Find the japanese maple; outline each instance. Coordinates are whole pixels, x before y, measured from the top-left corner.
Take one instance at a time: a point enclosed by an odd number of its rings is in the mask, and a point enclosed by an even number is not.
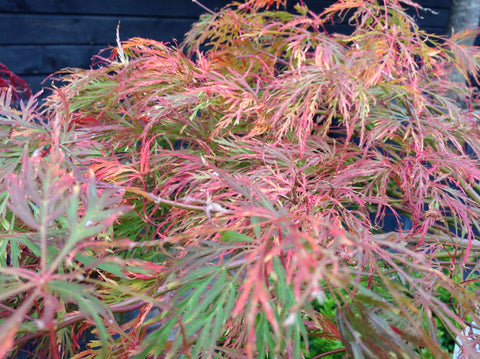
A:
[[[473,322],[480,323],[479,293],[480,140],[475,87],[480,57],[478,48],[460,44],[463,37],[477,35],[473,29],[448,39],[421,31],[403,7],[422,12],[421,6],[406,0],[340,0],[318,15],[308,10],[306,0],[291,13],[282,10],[285,0],[248,0],[202,16],[179,46],[136,37],[118,44],[107,57],[97,57],[95,68],[66,70],[61,75],[62,86],[54,89],[39,109],[33,96],[18,115],[12,108],[10,91],[0,96],[0,126],[8,135],[0,139],[0,223],[2,227],[0,266],[0,356],[13,355],[26,345],[35,357],[112,358],[284,358],[321,357],[340,352],[355,358],[450,358],[449,349],[439,341],[439,330],[454,338]],[[349,35],[327,32],[326,26],[345,17],[353,29]],[[327,350],[309,345],[317,336],[342,343],[340,349]],[[465,357],[471,357],[479,337],[461,335]],[[335,318],[322,307],[326,300],[335,302]],[[462,73],[468,83],[451,81],[451,71]],[[394,222],[396,230],[386,231],[385,221]]]

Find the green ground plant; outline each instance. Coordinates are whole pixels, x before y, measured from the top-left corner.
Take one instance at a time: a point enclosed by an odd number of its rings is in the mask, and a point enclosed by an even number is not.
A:
[[[36,358],[319,358],[334,354],[354,358],[451,358],[451,350],[441,337],[454,338],[473,320],[480,324],[479,288],[480,144],[476,92],[469,81],[477,81],[479,48],[460,45],[461,39],[478,34],[472,29],[447,39],[421,31],[403,7],[423,10],[410,0],[340,0],[318,15],[301,2],[292,13],[283,11],[284,0],[248,0],[202,16],[178,46],[137,37],[120,43],[90,69],[69,69],[61,73],[61,84],[38,105],[36,96],[15,108],[10,90],[0,94],[0,320],[0,359],[23,351]],[[326,25],[345,18],[353,26],[350,36],[327,32]],[[455,69],[464,75],[468,84],[452,82],[449,75]],[[386,232],[383,222],[392,217],[397,229]],[[473,355],[473,344],[464,345],[465,358]],[[462,336],[464,344],[479,340]]]

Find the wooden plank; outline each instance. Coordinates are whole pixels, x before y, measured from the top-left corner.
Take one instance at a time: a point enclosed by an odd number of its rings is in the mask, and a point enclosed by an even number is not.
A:
[[[89,68],[92,62],[92,58],[102,50],[103,46],[87,45],[46,45],[42,46],[30,45],[24,46],[10,45],[8,46],[0,46],[0,63],[4,64],[8,67],[15,73],[20,76],[28,74],[33,75],[47,75],[66,67]],[[106,52],[103,56],[107,56],[108,52]]]
[[[51,88],[51,81],[46,79],[46,76],[40,75],[25,75],[21,78],[27,82],[32,90],[33,95],[34,94],[44,89],[44,94],[41,96],[45,96],[45,95],[47,91],[46,88]]]
[[[422,28],[428,31],[428,28],[442,28],[446,29],[448,22],[450,12],[449,9],[436,9],[435,12],[429,11],[421,11],[417,14],[414,10],[407,11],[415,20],[418,25]]]
[[[47,79],[47,76],[39,75],[24,75],[26,76],[21,76],[22,80],[26,81],[32,91],[32,94],[35,94],[43,90],[43,92],[41,96],[43,98],[46,94],[51,92],[51,87],[52,89],[51,83],[52,83],[51,79]],[[59,87],[59,83],[56,83],[57,87]]]
[[[58,43],[99,44],[109,43],[114,37],[115,26],[118,20],[123,20],[122,27],[122,38],[128,38],[134,36],[149,37],[159,39],[171,39],[175,38],[180,41],[194,19],[190,18],[136,17],[117,15],[113,16],[61,15],[61,11],[66,6],[65,1],[55,0],[30,1],[16,0],[16,4],[25,3],[25,8],[32,4],[55,3],[58,7],[51,7],[52,11],[56,8],[61,9],[55,14],[0,14],[0,22],[2,26],[0,33],[0,44],[43,43]],[[425,27],[445,27],[448,22],[449,9],[435,9],[436,14],[429,11],[420,11],[418,15],[411,11],[420,26]],[[183,0],[179,0],[180,4],[168,2],[166,8],[177,9],[177,14],[188,13],[191,6],[181,7]],[[311,1],[312,10],[319,12],[332,1],[319,0]],[[108,2],[95,0],[103,10],[110,9],[104,3],[112,5]],[[74,0],[69,8],[72,13],[76,8],[75,4],[80,0]],[[145,12],[141,3],[137,8],[137,14]],[[118,7],[125,11],[128,7]],[[93,0],[82,0],[87,3]],[[95,5],[90,4],[93,10]],[[156,32],[158,28],[161,33]],[[154,11],[148,14],[153,15]],[[222,0],[214,0],[218,2]]]
[[[189,0],[163,1],[139,0],[104,0],[100,1],[96,0],[72,0],[68,1],[62,0],[0,0],[0,12],[41,13],[100,15],[127,15],[164,16],[197,17],[205,11],[200,7]],[[437,9],[449,9],[451,0],[418,0],[417,3],[426,8]],[[316,12],[320,12],[327,6],[334,3],[334,0],[304,0],[304,3],[312,10]],[[228,0],[201,0],[202,4],[213,10],[217,10],[231,2]],[[297,0],[287,0],[287,5],[291,7],[300,1]]]
[[[34,15],[0,14],[0,22],[2,26],[0,30],[0,45],[27,44],[78,44],[103,45],[115,43],[115,34],[118,21],[121,20],[120,33],[122,39],[134,37],[143,37],[168,41],[174,39],[182,40],[185,33],[191,28],[192,19],[166,18],[118,17],[96,16],[54,15]]]
[[[437,9],[449,9],[451,5],[451,0],[416,0],[418,1],[413,0],[416,2],[420,5],[425,8],[429,8],[434,10]]]
[[[68,1],[62,0],[0,0],[0,12],[31,13],[41,13],[99,15],[112,15],[110,16],[127,15],[163,16],[184,17],[191,17],[195,18],[205,11],[199,6],[195,4],[190,0],[161,1],[141,0],[72,0]],[[221,8],[230,2],[227,0],[200,0],[203,4],[211,9]]]
[[[198,18],[198,16],[206,11],[201,7],[190,0],[162,1],[140,0],[133,1],[129,0],[72,0],[67,2],[64,0],[0,0],[0,12],[10,13],[33,13],[40,14],[44,13],[65,14],[88,15],[109,15],[113,16],[124,15],[166,16]],[[312,10],[318,13],[328,6],[336,2],[331,0],[304,0],[304,3]],[[212,11],[216,11],[233,2],[228,0],[199,0],[203,5]],[[297,0],[287,0],[287,5],[291,10],[299,1]]]

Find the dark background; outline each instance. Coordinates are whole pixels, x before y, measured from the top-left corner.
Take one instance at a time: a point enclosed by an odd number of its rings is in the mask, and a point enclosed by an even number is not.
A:
[[[122,40],[138,36],[167,42],[175,39],[180,43],[184,35],[204,10],[190,0],[0,0],[0,62],[29,82],[34,92],[40,90],[42,81],[47,75],[66,67],[88,68],[91,63],[91,58],[102,49],[115,45],[116,27],[120,19],[120,36]],[[451,0],[418,0],[419,4],[434,11],[423,11],[415,16],[422,29],[438,34],[446,33]],[[329,0],[303,0],[312,11],[319,12],[336,1]],[[200,0],[204,5],[213,10],[219,9],[231,1],[225,0]],[[300,0],[287,0],[290,5],[296,4]],[[338,32],[346,31],[340,25]]]

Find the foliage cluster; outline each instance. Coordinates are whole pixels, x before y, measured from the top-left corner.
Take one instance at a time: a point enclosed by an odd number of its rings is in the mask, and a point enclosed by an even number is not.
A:
[[[314,337],[341,342],[342,348],[334,350],[355,358],[449,358],[438,338],[438,325],[454,338],[471,321],[480,322],[479,294],[480,138],[475,92],[469,84],[452,82],[448,74],[457,69],[466,78],[476,79],[480,58],[479,49],[459,44],[463,38],[477,34],[472,29],[448,39],[422,32],[402,6],[421,7],[408,0],[340,0],[318,15],[301,3],[294,14],[276,9],[285,5],[283,0],[248,0],[202,16],[178,47],[138,37],[118,44],[110,56],[97,58],[97,66],[88,70],[70,69],[61,74],[62,86],[54,89],[39,108],[35,96],[15,110],[10,91],[0,96],[0,101],[0,205],[0,356],[13,355],[29,342],[33,357],[114,358],[307,358]],[[353,30],[349,36],[326,32],[325,25],[339,18],[348,18]],[[468,358],[478,337],[463,337],[464,353]],[[397,230],[384,232],[384,221],[393,217]],[[321,303],[335,303],[335,318]],[[88,333],[90,340],[85,348],[78,344]],[[328,356],[328,349],[314,357]]]
[[[12,93],[15,101],[19,101],[21,99],[27,99],[33,94],[27,82],[22,79],[17,75],[11,71],[8,67],[1,63],[0,64],[0,93],[7,92],[9,88],[12,89]]]

